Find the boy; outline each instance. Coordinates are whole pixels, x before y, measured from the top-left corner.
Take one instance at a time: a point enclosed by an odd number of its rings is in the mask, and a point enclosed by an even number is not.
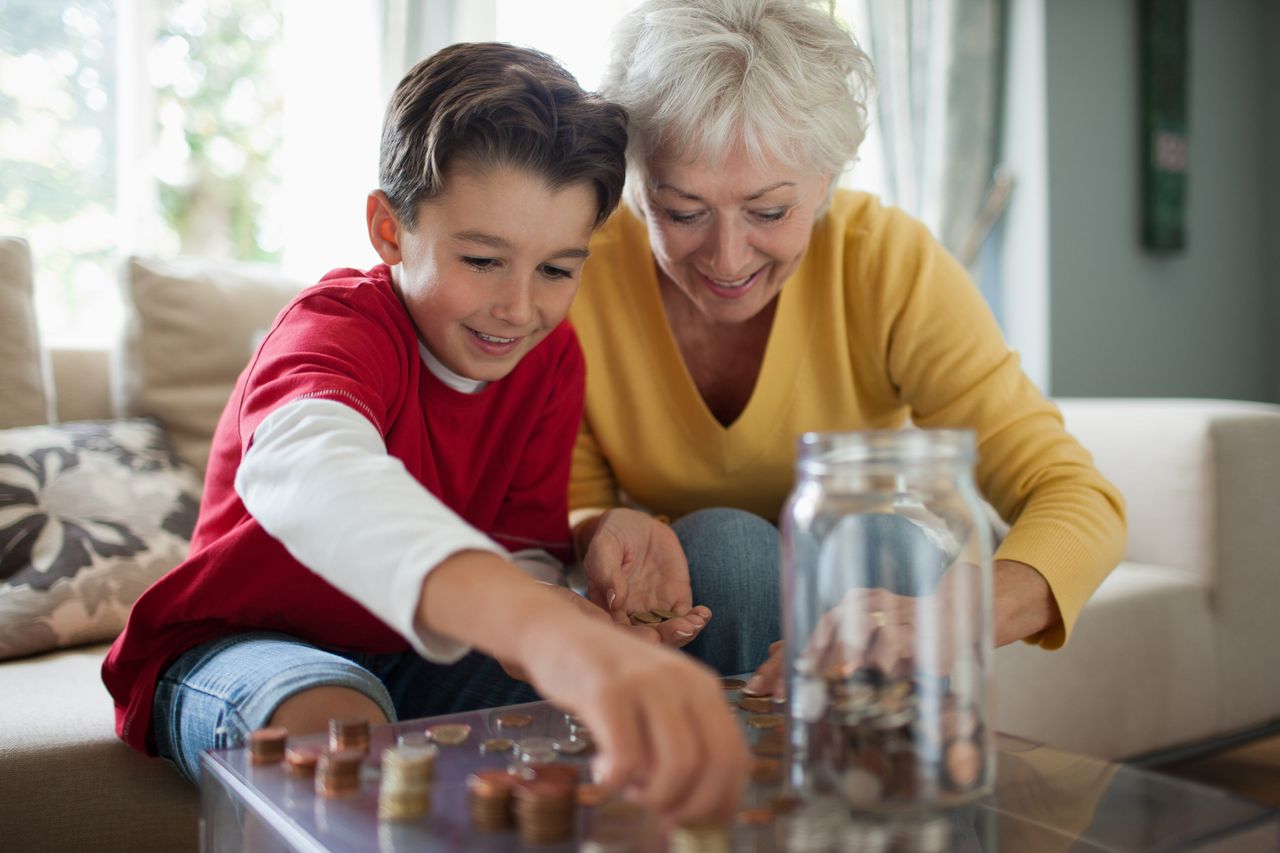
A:
[[[534,580],[570,554],[566,493],[570,456],[583,403],[584,369],[576,339],[565,319],[592,234],[618,203],[624,174],[625,112],[583,91],[546,55],[494,43],[449,47],[418,64],[396,88],[384,122],[379,189],[368,197],[366,216],[370,239],[384,264],[366,272],[336,269],[285,307],[237,383],[215,433],[203,502],[189,557],[142,595],[104,664],[103,677],[116,702],[117,732],[130,746],[171,759],[188,780],[196,780],[203,749],[237,742],[256,727],[282,725],[295,734],[323,730],[332,715],[363,715],[375,723],[536,698],[498,668],[526,679],[546,697],[584,718],[600,744],[597,772],[607,786],[623,787],[673,820],[726,819],[742,791],[746,750],[711,673],[667,648],[641,641],[571,590]]]

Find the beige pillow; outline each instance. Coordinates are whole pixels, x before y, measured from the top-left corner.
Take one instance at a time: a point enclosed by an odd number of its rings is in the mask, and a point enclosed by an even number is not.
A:
[[[40,345],[33,300],[32,265],[28,244],[21,238],[0,237],[0,428],[44,424],[50,420],[43,377]]]
[[[125,263],[123,289],[128,319],[118,369],[118,394],[123,415],[153,417],[166,427],[179,454],[202,472],[207,463],[212,436],[222,410],[251,354],[281,309],[305,284],[287,279],[274,267],[186,258],[160,260],[131,257]]]
[[[91,421],[0,430],[0,659],[112,639],[122,629],[133,602],[150,584],[185,558],[197,515],[201,485],[197,472],[177,458],[161,426],[149,420]]]

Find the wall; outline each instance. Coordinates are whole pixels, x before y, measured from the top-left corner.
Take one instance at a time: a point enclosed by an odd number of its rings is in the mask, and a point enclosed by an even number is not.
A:
[[[1187,222],[1188,246],[1184,253],[1163,257],[1147,253],[1140,245],[1140,191],[1137,3],[1108,0],[1018,0],[1043,5],[1047,162],[1048,389],[1054,396],[1190,396],[1277,400],[1279,356],[1267,341],[1280,318],[1280,306],[1271,299],[1263,272],[1276,269],[1277,217],[1263,180],[1275,185],[1275,172],[1264,178],[1264,127],[1274,128],[1280,106],[1275,87],[1264,86],[1264,19],[1275,29],[1274,0],[1191,0],[1190,165]]]
[[[1275,46],[1280,45],[1280,3],[1275,0],[1260,0],[1263,6],[1265,19],[1261,30],[1264,44],[1271,47],[1264,49],[1264,98],[1269,98],[1270,104],[1264,103],[1264,158],[1267,171],[1265,196],[1266,200],[1266,231],[1263,238],[1268,251],[1264,261],[1270,305],[1268,333],[1267,337],[1270,343],[1270,385],[1271,399],[1280,401],[1280,52]]]

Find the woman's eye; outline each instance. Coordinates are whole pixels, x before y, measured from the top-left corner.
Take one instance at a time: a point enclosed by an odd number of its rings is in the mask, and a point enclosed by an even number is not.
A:
[[[673,223],[683,225],[692,224],[698,219],[699,215],[697,212],[689,213],[672,210],[666,210],[665,212],[668,217]]]
[[[498,264],[497,260],[493,258],[473,257],[464,257],[463,260],[466,264],[478,270],[484,271],[492,268]]]
[[[785,208],[780,210],[776,210],[764,211],[755,213],[756,218],[765,222],[773,222],[778,221],[784,218],[788,211]]]
[[[568,270],[550,265],[543,265],[542,270],[544,275],[553,279],[567,279],[572,277],[572,273]]]

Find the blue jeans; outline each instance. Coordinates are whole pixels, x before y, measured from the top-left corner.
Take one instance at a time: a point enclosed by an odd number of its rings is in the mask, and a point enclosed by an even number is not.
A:
[[[715,508],[696,511],[672,523],[689,563],[693,604],[708,606],[714,615],[702,633],[684,649],[725,676],[753,671],[766,659],[770,643],[781,638],[780,532],[774,525],[751,513],[735,509]],[[884,514],[870,514],[850,519],[833,556],[859,556],[869,566],[876,566],[882,575],[867,578],[868,586],[882,586],[910,596],[930,593],[945,567],[945,555],[925,537],[917,525],[901,517]],[[844,590],[831,593],[831,603],[838,601]]]
[[[474,652],[452,665],[432,664],[411,651],[393,654],[371,655],[322,649],[297,638],[273,632],[252,632],[219,638],[188,650],[169,666],[158,682],[153,701],[152,729],[159,754],[174,763],[187,781],[198,783],[202,751],[239,745],[250,731],[266,726],[279,704],[298,692],[323,685],[355,689],[376,702],[390,721],[446,714],[487,707],[533,701],[540,698],[528,684],[510,678],[494,659]]]
[[[695,511],[672,524],[688,559],[693,604],[708,606],[713,616],[700,635],[684,649],[724,676],[754,671],[767,657],[769,644],[781,638],[780,576],[779,571],[780,542],[777,527],[758,516],[741,510],[717,508]]]

